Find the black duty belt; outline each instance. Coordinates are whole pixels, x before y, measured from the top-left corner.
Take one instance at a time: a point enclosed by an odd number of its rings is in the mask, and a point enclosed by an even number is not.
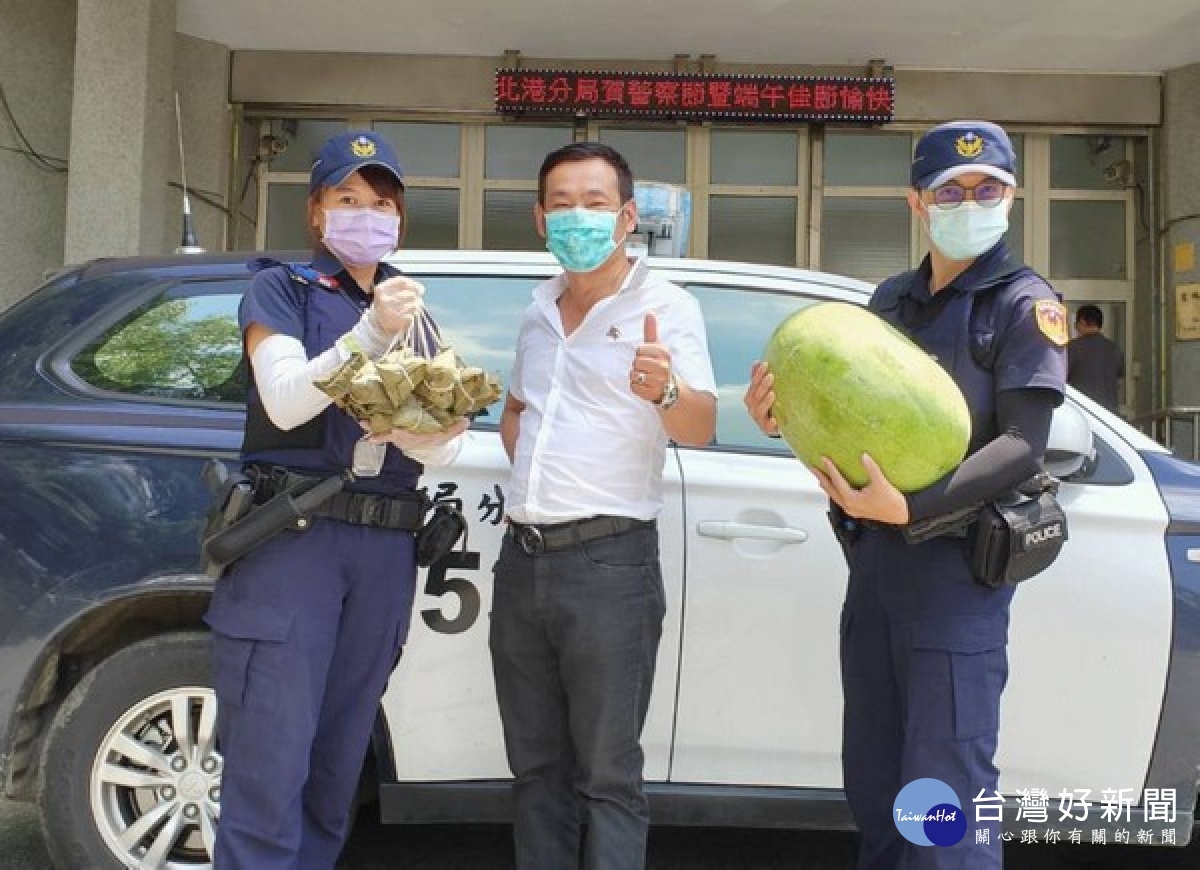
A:
[[[509,521],[508,532],[515,542],[527,555],[534,556],[546,552],[566,549],[599,539],[621,535],[631,531],[656,528],[656,520],[641,520],[616,516],[596,516],[579,520],[554,524],[526,524]]]
[[[354,492],[342,492],[336,494],[311,511],[308,516],[329,518],[352,524],[392,530],[418,531],[421,527],[428,505],[423,492],[392,496]],[[323,478],[296,474],[279,467],[250,466],[246,472],[255,483],[254,502],[261,505],[282,492],[303,490],[318,483]]]
[[[903,533],[906,527],[862,519],[852,519],[852,522],[856,523],[866,529],[891,531]],[[968,537],[968,531],[967,526],[952,528],[948,528],[937,533],[936,537],[955,539],[964,539]]]

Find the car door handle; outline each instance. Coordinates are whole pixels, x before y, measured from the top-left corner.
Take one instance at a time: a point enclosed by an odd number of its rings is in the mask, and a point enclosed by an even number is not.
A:
[[[773,526],[725,521],[702,521],[697,524],[697,531],[700,536],[727,540],[742,539],[766,540],[786,543],[805,543],[808,538],[807,531],[787,526]]]

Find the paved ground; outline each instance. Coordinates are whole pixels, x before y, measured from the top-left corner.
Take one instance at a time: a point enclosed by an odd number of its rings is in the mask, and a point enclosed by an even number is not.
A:
[[[787,831],[663,828],[652,832],[648,870],[852,870],[856,839],[854,835]],[[368,807],[360,816],[340,870],[508,870],[512,867],[508,827],[497,826],[455,826],[381,827]],[[1200,842],[1184,850],[1150,849],[1131,847],[1061,847],[1007,845],[1005,865],[1010,870],[1049,870],[1084,867],[1136,870],[1155,868],[1195,868],[1200,866]],[[34,813],[26,806],[0,801],[0,870],[48,870],[49,864]]]

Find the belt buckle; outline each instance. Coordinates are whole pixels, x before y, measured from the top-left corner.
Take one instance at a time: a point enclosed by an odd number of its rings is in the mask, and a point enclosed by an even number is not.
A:
[[[514,540],[525,554],[532,557],[545,553],[545,540],[540,530],[533,525],[513,524],[512,527]]]
[[[378,527],[382,525],[382,520],[384,501],[382,498],[369,496],[364,498],[361,504],[361,524],[373,527]]]

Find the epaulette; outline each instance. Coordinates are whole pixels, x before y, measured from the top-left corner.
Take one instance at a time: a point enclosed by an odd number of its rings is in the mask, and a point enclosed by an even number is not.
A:
[[[248,270],[254,273],[278,266],[284,265],[281,261],[268,257],[257,257],[248,261],[246,265]]]
[[[256,272],[275,267],[283,267],[295,282],[305,285],[315,285],[330,290],[335,290],[339,287],[339,283],[335,277],[323,275],[309,265],[294,263],[286,263],[270,257],[258,257],[248,262],[247,266],[250,271]]]

